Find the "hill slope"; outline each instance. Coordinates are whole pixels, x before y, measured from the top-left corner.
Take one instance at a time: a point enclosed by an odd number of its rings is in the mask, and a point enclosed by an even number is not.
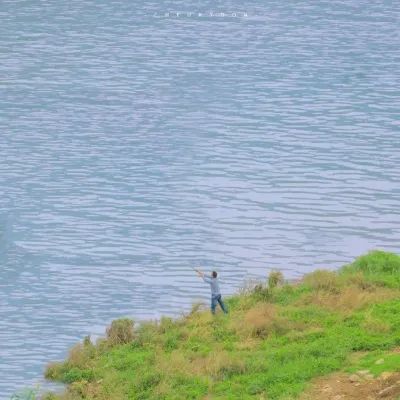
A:
[[[59,395],[49,394],[46,399],[101,399],[106,400],[147,399],[291,399],[308,394],[308,398],[322,398],[317,381],[312,389],[313,379],[339,371],[350,374],[362,369],[372,383],[383,372],[400,371],[400,357],[386,355],[400,343],[400,257],[391,253],[374,251],[357,259],[337,272],[319,270],[308,275],[300,282],[293,284],[282,283],[280,273],[273,273],[269,280],[228,299],[229,314],[212,316],[208,310],[196,305],[189,314],[176,320],[165,318],[136,325],[132,321],[125,319],[114,321],[107,331],[107,337],[93,344],[88,339],[72,348],[66,362],[49,364],[46,373],[47,378],[67,383],[66,393]],[[386,360],[378,369],[375,358]],[[358,386],[363,387],[361,381],[353,381]],[[394,390],[390,398],[398,396]]]

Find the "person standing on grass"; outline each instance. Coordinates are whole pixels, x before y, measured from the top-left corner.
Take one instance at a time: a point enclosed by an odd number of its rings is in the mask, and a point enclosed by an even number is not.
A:
[[[215,314],[215,310],[218,303],[225,314],[229,313],[228,312],[226,307],[222,300],[222,297],[220,292],[219,283],[217,276],[218,276],[217,272],[215,271],[212,272],[211,276],[204,275],[206,274],[201,271],[197,270],[196,269],[197,274],[207,283],[210,284],[211,292],[211,310],[212,314]]]

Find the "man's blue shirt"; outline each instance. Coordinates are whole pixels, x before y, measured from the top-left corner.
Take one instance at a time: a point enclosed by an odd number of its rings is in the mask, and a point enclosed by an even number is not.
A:
[[[216,296],[221,294],[220,291],[218,278],[215,278],[207,276],[203,276],[203,278],[204,282],[209,283],[211,288],[211,292],[212,296]]]

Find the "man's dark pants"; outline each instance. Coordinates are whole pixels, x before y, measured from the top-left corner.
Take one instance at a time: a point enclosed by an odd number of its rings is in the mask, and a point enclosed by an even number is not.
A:
[[[211,298],[211,310],[212,314],[215,314],[215,312],[217,304],[218,303],[225,314],[229,313],[228,312],[226,307],[222,300],[222,298],[220,294],[218,295],[212,295]]]

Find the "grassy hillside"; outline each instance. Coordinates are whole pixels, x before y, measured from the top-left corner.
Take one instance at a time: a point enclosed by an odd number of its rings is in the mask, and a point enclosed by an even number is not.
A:
[[[49,394],[46,399],[74,400],[83,399],[121,400],[132,399],[295,399],[309,387],[313,378],[337,371],[355,371],[366,368],[372,361],[400,345],[400,257],[390,253],[376,251],[360,257],[336,273],[323,270],[314,271],[297,284],[283,284],[281,273],[272,273],[265,282],[226,300],[231,313],[212,316],[207,308],[195,305],[191,312],[176,320],[165,318],[136,325],[133,321],[125,319],[114,321],[107,331],[107,336],[94,344],[87,339],[72,348],[66,362],[49,364],[45,377],[68,384],[66,392],[61,395]],[[370,370],[371,379],[383,372],[400,370],[400,356],[388,356],[388,365],[377,365]]]

